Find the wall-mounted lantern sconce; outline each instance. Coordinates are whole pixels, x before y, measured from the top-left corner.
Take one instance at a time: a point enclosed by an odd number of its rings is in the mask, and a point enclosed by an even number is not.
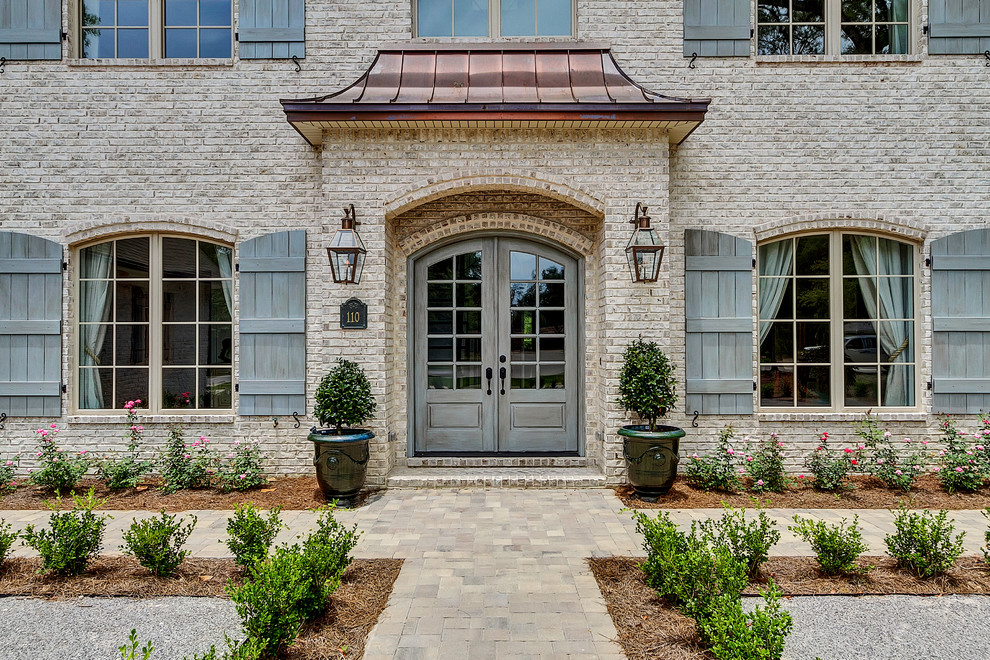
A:
[[[355,228],[357,223],[353,203],[344,209],[345,214],[341,221],[341,228],[335,232],[327,249],[331,267],[332,278],[335,283],[360,283],[366,253],[366,249]]]
[[[656,230],[650,227],[651,218],[647,214],[649,208],[638,202],[635,211],[635,217],[632,221],[636,228],[625,250],[631,273],[634,282],[657,282],[659,271],[665,248]]]

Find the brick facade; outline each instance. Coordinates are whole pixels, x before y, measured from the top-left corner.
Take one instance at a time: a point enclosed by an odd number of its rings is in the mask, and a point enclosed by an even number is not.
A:
[[[660,341],[684,374],[684,229],[701,228],[731,233],[755,242],[797,231],[847,227],[896,235],[928,251],[931,241],[959,230],[990,227],[990,76],[981,56],[930,56],[916,20],[914,56],[700,58],[692,70],[682,55],[680,0],[577,0],[578,37],[610,43],[618,62],[637,83],[666,94],[713,99],[706,120],[681,146],[669,147],[665,134],[654,130],[425,129],[329,131],[322,149],[311,148],[286,122],[277,100],[328,93],[349,84],[368,67],[380,43],[411,38],[410,0],[367,2],[307,0],[306,57],[298,74],[291,61],[87,61],[70,58],[74,37],[65,0],[66,57],[60,62],[7,62],[0,85],[0,230],[32,233],[64,244],[71,265],[76,245],[127,232],[176,232],[237,244],[265,233],[293,227],[307,229],[307,395],[338,355],[356,360],[366,368],[379,403],[369,479],[382,485],[393,468],[408,462],[406,267],[411,254],[455,235],[504,230],[541,236],[584,257],[585,325],[584,394],[586,464],[599,466],[610,482],[621,482],[625,466],[614,429],[628,420],[615,403],[622,350],[636,336]],[[795,470],[821,430],[848,441],[858,414],[780,412],[698,419],[676,409],[669,422],[689,428],[683,453],[707,450],[719,427],[730,422],[745,436],[779,432]],[[162,440],[167,422],[183,422],[191,435],[206,434],[223,446],[237,438],[261,441],[277,473],[309,473],[311,448],[291,418],[264,418],[175,414],[144,419],[150,441]],[[72,413],[75,304],[65,295],[63,346],[63,442],[74,448],[106,452],[123,446],[123,416]],[[649,286],[630,283],[624,250],[636,202],[647,204],[668,248],[660,281]],[[325,248],[347,204],[354,204],[368,253],[364,278],[357,287],[331,284]],[[921,439],[935,431],[930,394],[922,388],[918,412],[888,415],[893,431]],[[923,384],[931,378],[930,276],[919,276],[922,334],[916,379]],[[29,452],[39,419],[10,418],[0,436],[0,455]],[[368,330],[339,330],[337,306],[354,295],[368,302]],[[74,284],[71,266],[64,276],[67,294]],[[920,1],[915,16],[927,16],[927,2]]]

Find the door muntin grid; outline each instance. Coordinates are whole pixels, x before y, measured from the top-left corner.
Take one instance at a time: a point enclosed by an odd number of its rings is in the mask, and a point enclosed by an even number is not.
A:
[[[565,349],[566,287],[564,266],[546,257],[527,252],[511,250],[509,260],[509,335],[511,367],[509,385],[510,389],[563,389],[565,385]]]
[[[427,362],[427,388],[433,390],[480,390],[482,385],[482,317],[483,313],[482,288],[482,250],[475,250],[446,258],[427,266]]]

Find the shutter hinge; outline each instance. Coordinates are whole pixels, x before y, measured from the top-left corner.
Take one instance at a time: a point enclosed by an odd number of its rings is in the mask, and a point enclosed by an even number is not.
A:
[[[239,32],[235,32],[234,35],[235,42],[238,42],[239,40]]]
[[[234,390],[235,392],[239,392],[239,384],[235,384],[234,386]]]
[[[926,24],[922,26],[922,31],[923,35],[928,35],[930,30],[930,26]]]
[[[926,384],[926,388],[929,392],[930,391],[933,389],[933,385],[932,381],[928,381]]]
[[[239,262],[236,262],[234,265],[235,272],[239,272]]]
[[[64,260],[61,262],[61,266],[63,271],[67,271],[68,267],[68,260]]]
[[[752,26],[750,32],[750,38],[752,39],[755,35],[755,30]]]
[[[61,387],[61,392],[64,393],[62,394],[67,393],[67,386],[66,384],[62,384]]]
[[[925,267],[930,269],[932,266],[932,259],[930,255],[929,257],[925,258],[924,263]]]
[[[758,391],[758,388],[757,381],[754,380],[753,383],[753,390],[754,392]]]
[[[752,260],[752,268],[755,270],[757,266],[757,261],[754,257]]]

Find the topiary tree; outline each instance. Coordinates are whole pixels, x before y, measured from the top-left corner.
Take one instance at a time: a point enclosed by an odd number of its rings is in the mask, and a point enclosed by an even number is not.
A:
[[[674,367],[656,343],[643,341],[641,337],[629,345],[625,351],[619,386],[620,397],[618,403],[627,411],[635,412],[640,418],[648,423],[650,432],[656,432],[657,421],[672,409],[678,398],[675,390]]]
[[[333,426],[336,434],[340,435],[344,426],[358,425],[371,418],[376,408],[376,403],[371,391],[371,386],[362,368],[355,363],[342,359],[338,359],[338,365],[322,379],[316,392],[315,399],[314,413],[321,426]]]

